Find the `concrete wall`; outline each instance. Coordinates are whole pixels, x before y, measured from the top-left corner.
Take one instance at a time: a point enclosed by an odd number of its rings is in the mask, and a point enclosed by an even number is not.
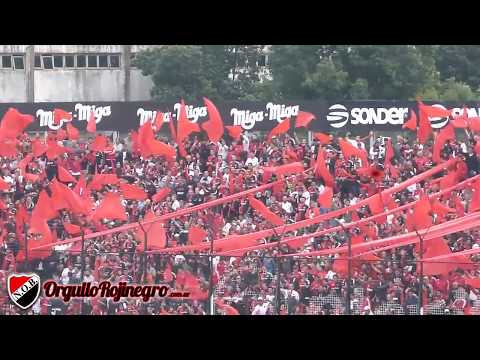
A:
[[[121,60],[120,69],[103,69],[99,70],[91,69],[56,69],[48,70],[34,69],[34,102],[107,101],[125,101],[125,92],[129,90],[130,101],[150,100],[150,90],[153,85],[151,78],[143,76],[140,70],[130,67],[129,74],[130,85],[127,90],[125,86],[125,62]],[[27,102],[25,70],[0,70],[0,102]],[[97,53],[113,53],[122,54],[124,50],[123,45],[34,45],[35,54],[58,53],[62,54]],[[0,45],[0,54],[25,54],[28,45]],[[131,52],[136,52],[161,45],[131,45]]]
[[[92,101],[124,101],[123,89],[124,83],[124,75],[122,70],[68,70],[62,69],[56,70],[35,71],[35,102],[52,102],[57,101],[61,102]]]
[[[26,90],[25,71],[21,70],[10,71],[6,70],[0,70],[0,102],[26,102]]]
[[[153,82],[150,76],[146,77],[141,74],[141,70],[133,68],[130,71],[130,101],[142,101],[151,99],[150,91],[153,86]]]

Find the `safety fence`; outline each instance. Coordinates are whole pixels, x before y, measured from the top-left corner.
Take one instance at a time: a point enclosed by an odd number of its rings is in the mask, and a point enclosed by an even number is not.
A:
[[[303,257],[281,257],[265,253],[250,253],[245,256],[221,256],[205,254],[145,254],[134,249],[130,251],[110,252],[89,248],[82,252],[66,250],[56,251],[46,258],[38,259],[33,252],[28,263],[17,264],[16,272],[25,271],[37,273],[43,282],[52,279],[62,284],[100,283],[105,280],[115,284],[122,282],[129,284],[164,285],[172,292],[182,293],[180,297],[153,297],[146,302],[139,298],[123,298],[119,301],[103,298],[75,298],[65,302],[60,298],[46,298],[43,292],[32,309],[20,310],[9,299],[3,285],[0,294],[1,303],[0,314],[22,313],[27,314],[83,314],[87,315],[140,314],[228,315],[232,314],[249,315],[480,315],[480,292],[477,287],[480,280],[480,263],[474,262],[468,265],[452,262],[434,264],[438,271],[421,274],[422,268],[414,258],[394,257],[376,260],[360,260],[336,259],[331,256]]]

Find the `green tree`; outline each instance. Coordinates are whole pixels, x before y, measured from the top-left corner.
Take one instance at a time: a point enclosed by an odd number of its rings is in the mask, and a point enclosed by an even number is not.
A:
[[[359,78],[354,81],[350,87],[349,92],[349,98],[352,100],[360,100],[369,99],[370,95],[368,86],[368,82],[367,80],[362,78]]]
[[[435,74],[435,64],[432,58],[434,52],[434,48],[426,49],[421,49],[415,46],[405,45],[357,45],[342,47],[338,55],[342,62],[345,71],[347,71],[351,80],[360,78],[364,78],[367,82],[370,96],[375,99],[406,99],[413,96],[428,85],[434,82]]]
[[[341,99],[345,97],[347,86],[348,74],[344,71],[330,59],[324,58],[317,64],[315,72],[305,75],[305,81],[301,84],[308,99],[314,99],[318,98],[329,99]]]
[[[141,69],[143,75],[151,75],[154,85],[151,91],[152,98],[156,100],[170,102],[178,101],[181,97],[187,102],[199,100],[200,96],[206,96],[213,99],[219,99],[218,90],[213,81],[211,76],[205,68],[205,62],[203,56],[203,50],[201,46],[175,46],[167,45],[160,48],[152,50],[148,50],[139,54],[135,60],[136,65]]]
[[[436,66],[441,76],[441,80],[445,81],[450,78],[454,77],[458,81],[465,83],[475,90],[479,89],[480,85],[480,45],[443,45],[438,47]]]
[[[475,100],[478,100],[478,94],[475,94],[470,87],[470,86],[462,82],[456,82],[454,77],[447,79],[440,89],[440,99],[446,101],[452,101],[463,102]]]

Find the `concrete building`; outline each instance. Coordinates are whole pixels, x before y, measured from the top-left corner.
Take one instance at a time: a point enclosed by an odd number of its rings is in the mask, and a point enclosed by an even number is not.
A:
[[[108,101],[143,101],[150,100],[150,90],[153,84],[150,78],[142,75],[140,70],[133,67],[131,61],[139,51],[160,45],[5,45],[0,45],[0,102],[45,102]]]

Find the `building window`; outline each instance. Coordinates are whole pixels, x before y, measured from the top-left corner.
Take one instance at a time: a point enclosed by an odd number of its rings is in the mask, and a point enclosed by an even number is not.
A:
[[[98,61],[99,65],[97,65],[101,68],[107,68],[108,66],[108,55],[99,55],[98,57]]]
[[[41,59],[40,55],[35,55],[34,58],[34,64],[35,68],[41,68]]]
[[[43,68],[46,69],[53,69],[53,57],[50,55],[42,55]]]
[[[98,60],[97,55],[88,55],[88,67],[91,68],[97,68],[98,66]]]
[[[120,56],[118,55],[111,55],[109,56],[110,66],[112,68],[119,68],[120,66]]]
[[[2,68],[12,68],[12,63],[11,56],[9,55],[4,55],[1,57],[2,63]]]
[[[75,67],[74,60],[74,56],[72,55],[66,55],[65,58],[65,67],[67,68],[71,68]]]
[[[258,62],[258,66],[262,67],[266,66],[266,55],[261,55]]]
[[[84,55],[77,55],[77,66],[78,68],[82,68],[86,67],[86,56]]]
[[[54,63],[54,67],[57,68],[63,68],[63,56],[61,55],[55,55],[53,58]]]
[[[24,56],[22,55],[14,55],[13,58],[14,68],[19,70],[23,70],[25,69],[24,60]]]

